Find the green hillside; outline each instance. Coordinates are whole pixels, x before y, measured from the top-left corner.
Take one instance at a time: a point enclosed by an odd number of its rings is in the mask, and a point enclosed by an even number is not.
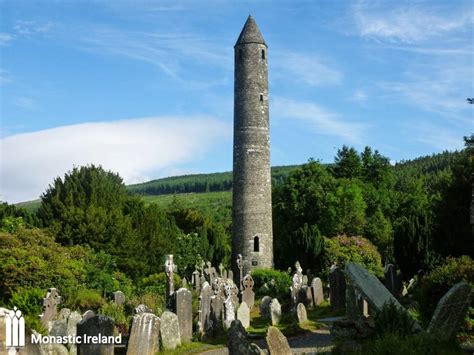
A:
[[[127,188],[130,192],[142,195],[164,195],[171,194],[212,192],[223,191],[230,191],[232,187],[232,172],[222,172],[220,173],[200,174],[169,177],[150,181],[145,183],[130,185]],[[273,186],[281,185],[290,172],[300,165],[291,165],[289,166],[282,166],[272,167],[272,182]]]

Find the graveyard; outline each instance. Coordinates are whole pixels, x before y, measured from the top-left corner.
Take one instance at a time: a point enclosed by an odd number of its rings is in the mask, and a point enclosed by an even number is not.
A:
[[[115,355],[202,354],[213,355],[370,354],[472,354],[474,350],[474,135],[468,132],[452,149],[395,161],[364,142],[364,147],[347,132],[331,163],[307,157],[307,163],[272,167],[270,157],[271,105],[277,106],[276,116],[292,104],[275,105],[271,90],[278,85],[279,63],[272,64],[272,41],[278,42],[273,33],[265,33],[250,14],[235,35],[235,45],[219,61],[233,60],[233,126],[232,157],[232,171],[167,177],[130,184],[118,172],[91,161],[77,165],[51,179],[38,200],[14,204],[0,201],[0,355],[26,354],[43,355]],[[168,150],[154,156],[140,137],[123,143],[122,138],[136,131],[130,126],[109,141],[127,151],[137,144],[146,148],[126,161],[130,166],[150,155],[159,160],[184,147],[197,156],[204,151],[186,141],[203,132],[183,127],[184,119],[175,125],[190,136],[178,139],[167,131],[161,137]],[[204,43],[197,47],[169,45],[178,54],[171,65],[156,65],[179,83],[175,72],[180,56],[204,52]],[[319,108],[309,110],[323,132],[334,126],[343,131],[341,118]],[[23,29],[27,22],[14,25],[16,35],[0,37],[3,42],[49,32],[48,25],[36,31]],[[293,87],[318,86],[309,68]],[[132,35],[163,41],[174,37],[136,31]],[[321,70],[324,81],[340,81],[335,70]],[[137,45],[127,57],[150,62]],[[140,121],[142,136],[152,136],[147,119]],[[203,101],[211,101],[201,86],[193,82]],[[370,125],[347,125],[354,131],[368,129]],[[228,150],[213,150],[212,159]],[[100,154],[97,142],[92,145],[94,154]],[[272,82],[272,69],[276,68],[276,81]],[[210,118],[199,126],[214,124]],[[166,128],[175,126],[167,117]],[[292,75],[297,77],[302,71],[293,69]],[[110,37],[113,31],[98,30]],[[210,136],[202,135],[202,146]],[[126,154],[120,149],[111,156]],[[22,161],[11,166],[21,169]]]

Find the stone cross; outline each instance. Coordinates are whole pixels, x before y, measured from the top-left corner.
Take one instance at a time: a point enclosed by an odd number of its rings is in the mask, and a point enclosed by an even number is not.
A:
[[[177,266],[174,264],[173,259],[173,255],[170,254],[166,256],[165,267],[165,271],[167,278],[167,298],[169,298],[174,292],[174,274],[177,270]]]
[[[206,275],[208,275],[208,280],[211,286],[212,284],[213,286],[215,275],[215,268],[213,268],[211,263],[209,260],[207,263],[207,267],[208,268],[204,269]]]
[[[49,288],[46,296],[43,300],[43,304],[44,308],[43,314],[41,318],[41,322],[46,329],[48,329],[48,323],[53,320],[57,317],[57,307],[61,302],[61,295],[60,297],[56,288]]]
[[[239,268],[239,281],[238,279],[240,291],[242,291],[242,283],[241,285],[243,278],[243,259],[241,254],[238,254],[237,261],[236,259],[238,270]]]
[[[298,302],[298,295],[300,290],[303,285],[303,278],[302,269],[298,261],[295,264],[296,272],[293,276],[292,282],[291,291],[293,306],[296,307]]]
[[[219,269],[219,274],[221,278],[224,278],[224,267],[222,263],[220,263],[218,267]]]

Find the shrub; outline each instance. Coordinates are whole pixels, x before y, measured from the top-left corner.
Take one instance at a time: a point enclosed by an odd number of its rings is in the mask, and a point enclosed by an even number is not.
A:
[[[289,289],[292,283],[291,277],[288,273],[270,269],[254,269],[251,274],[253,278],[255,283],[254,288],[260,296],[262,296],[267,293],[273,296],[278,298],[287,297],[289,293]],[[265,293],[260,291],[261,287],[265,284],[267,284],[269,291]]]
[[[123,305],[119,305],[113,302],[107,302],[102,304],[98,311],[99,314],[104,315],[110,317],[114,319],[115,326],[119,329],[122,334],[128,334],[128,327],[131,316],[126,317]]]
[[[142,293],[156,293],[163,296],[166,296],[166,285],[167,279],[166,275],[163,271],[162,273],[149,275],[150,276],[140,279],[139,287]],[[175,290],[181,287],[182,282],[180,277],[174,272],[174,280]]]
[[[434,269],[422,278],[418,294],[418,299],[420,306],[420,312],[422,317],[426,322],[430,319],[441,297],[453,286],[458,282],[465,281],[474,287],[474,260],[467,256],[462,256],[458,258],[447,258],[445,262]]]
[[[84,311],[87,310],[97,310],[103,305],[104,301],[100,293],[94,290],[86,289],[79,289],[74,302],[74,306],[79,308]]]
[[[325,269],[326,275],[322,275],[327,277],[327,273],[331,266],[336,260],[340,267],[344,267],[349,262],[356,262],[362,264],[365,268],[379,277],[383,277],[383,269],[381,261],[381,256],[376,247],[368,240],[362,237],[350,237],[343,235],[332,238],[325,238],[325,249],[324,256],[326,265]]]
[[[44,329],[41,323],[39,316],[43,311],[43,299],[47,293],[41,289],[37,288],[32,288],[30,289],[20,289],[13,293],[9,303],[8,309],[12,309],[16,306],[22,313],[25,319],[26,325],[32,329],[34,329],[43,334],[46,334],[46,329]]]
[[[392,302],[384,304],[381,310],[377,312],[374,318],[375,328],[376,333],[381,336],[390,334],[395,335],[399,337],[404,337],[409,335],[413,333],[415,322],[413,318],[406,312],[402,310],[398,307]]]

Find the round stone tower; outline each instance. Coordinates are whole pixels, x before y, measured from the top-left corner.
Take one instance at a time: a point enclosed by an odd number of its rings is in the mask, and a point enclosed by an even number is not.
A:
[[[243,258],[243,268],[244,274],[256,268],[273,268],[273,244],[270,159],[268,85],[267,46],[253,17],[249,16],[234,47],[235,68],[234,81],[234,135],[233,158],[233,200],[232,223],[232,252],[234,265],[239,253]]]

